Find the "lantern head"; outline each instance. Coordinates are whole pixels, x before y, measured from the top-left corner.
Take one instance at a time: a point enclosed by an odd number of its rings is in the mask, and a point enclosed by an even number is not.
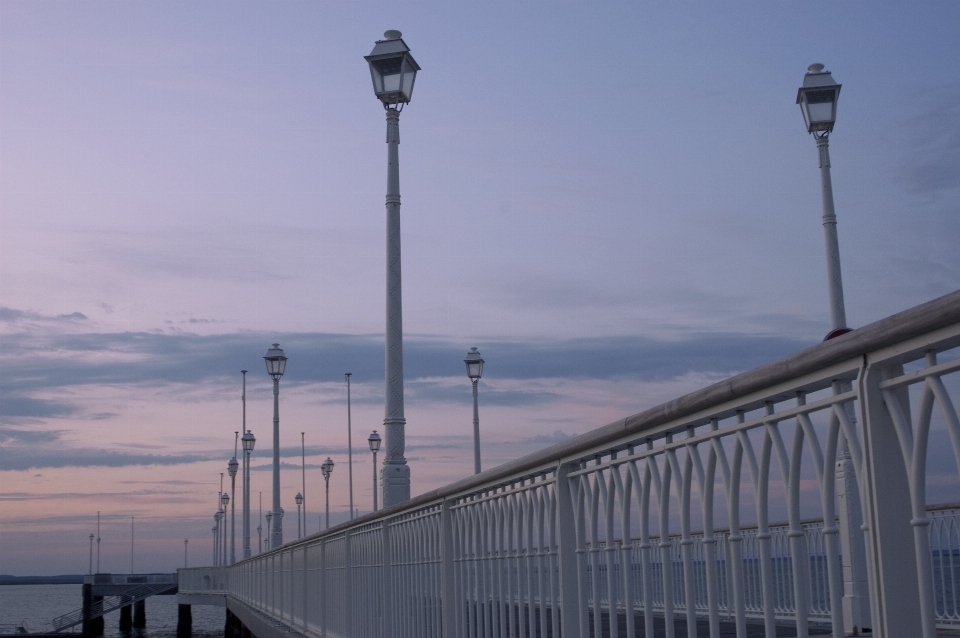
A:
[[[824,64],[814,64],[809,66],[804,78],[802,87],[798,90],[797,101],[801,108],[808,132],[812,133],[821,132],[828,133],[833,130],[836,118],[836,107],[841,86],[834,81],[830,72],[824,70]]]
[[[403,40],[401,32],[394,30],[389,30],[384,33],[384,39],[377,41],[371,54],[365,57],[369,64],[376,97],[388,108],[408,103],[411,99],[416,75],[420,68],[411,55],[409,49]]]

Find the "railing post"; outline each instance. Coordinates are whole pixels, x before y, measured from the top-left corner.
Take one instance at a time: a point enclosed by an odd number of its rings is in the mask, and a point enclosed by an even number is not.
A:
[[[921,610],[915,552],[906,544],[913,538],[911,500],[907,473],[895,427],[885,405],[879,386],[880,382],[889,376],[902,374],[902,365],[890,365],[884,370],[879,363],[868,363],[861,372],[859,386],[864,454],[863,461],[868,532],[867,563],[870,579],[873,636],[877,638],[895,638],[922,635]],[[905,411],[909,410],[905,388],[900,398]]]
[[[326,537],[320,543],[319,583],[320,593],[320,632],[321,636],[327,636],[327,631],[328,584],[326,575],[327,573],[326,566],[327,562],[326,551]]]
[[[560,622],[563,636],[577,636],[580,630],[580,607],[577,563],[575,517],[568,476],[571,465],[560,463],[557,469],[555,483],[557,505],[558,557],[560,588]]]
[[[392,558],[390,547],[390,527],[388,522],[385,518],[380,525],[382,530],[381,539],[382,576],[381,580],[382,592],[382,618],[383,628],[382,635],[386,638],[392,638],[395,634],[393,607],[391,563]]]
[[[441,596],[441,611],[442,633],[443,638],[456,638],[456,608],[459,603],[455,594],[454,543],[451,506],[454,501],[446,499],[442,503],[440,513]]]
[[[846,634],[859,633],[863,628],[871,626],[865,549],[864,542],[862,507],[857,480],[863,477],[857,477],[846,438],[842,433],[835,470],[838,521],[840,533],[840,550],[844,588],[842,601],[844,630]],[[834,394],[849,392],[852,388],[850,381],[834,381]],[[851,423],[857,424],[852,401],[843,406]]]
[[[354,625],[353,604],[354,593],[353,590],[353,580],[351,546],[351,541],[352,537],[351,530],[347,530],[344,535],[344,560],[345,570],[344,587],[345,593],[344,610],[346,638],[353,638],[355,631]]]

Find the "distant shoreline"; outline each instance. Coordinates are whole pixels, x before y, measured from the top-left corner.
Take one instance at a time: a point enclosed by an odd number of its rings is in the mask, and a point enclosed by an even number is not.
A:
[[[22,576],[0,575],[0,586],[5,585],[30,585],[53,584],[83,584],[84,575],[79,575],[36,576]]]

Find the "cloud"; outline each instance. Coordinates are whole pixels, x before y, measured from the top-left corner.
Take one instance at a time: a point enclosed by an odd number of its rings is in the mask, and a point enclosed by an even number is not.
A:
[[[320,382],[343,382],[343,370],[352,370],[354,383],[383,380],[383,340],[379,335],[346,335],[323,333],[296,333],[272,334],[248,332],[203,336],[194,334],[118,333],[61,334],[47,331],[29,335],[0,335],[0,382],[15,396],[47,388],[97,384],[161,386],[165,384],[236,380],[240,369],[262,370],[262,354],[269,343],[279,341],[290,359],[283,382],[286,386]],[[717,333],[705,333],[671,341],[641,336],[604,337],[575,339],[473,340],[486,358],[485,378],[516,379],[554,378],[595,379],[630,377],[646,381],[664,380],[694,371],[739,371],[755,367],[813,344],[807,341],[793,338]],[[462,360],[467,346],[436,337],[411,335],[405,339],[404,354],[405,375],[408,380],[464,376]],[[499,400],[506,405],[522,403],[523,398],[504,390]],[[413,391],[442,394],[445,390],[425,384],[418,390],[410,383]],[[253,372],[247,379],[254,384],[268,382],[266,375]]]
[[[957,189],[960,184],[960,86],[951,86],[929,96],[920,114],[914,118],[907,129],[912,134],[907,144],[908,150],[899,167],[899,180],[905,190],[911,193],[935,197],[946,191]]]
[[[208,454],[147,454],[89,448],[76,448],[54,445],[37,446],[29,444],[39,442],[26,436],[17,440],[27,445],[6,445],[0,448],[0,470],[25,470],[47,468],[82,467],[116,467],[154,465],[175,465],[205,461],[218,457]],[[55,441],[55,437],[43,440],[44,444]],[[3,432],[11,432],[8,428]],[[1,437],[0,442],[6,442]]]
[[[72,415],[77,411],[75,407],[67,404],[54,401],[43,400],[20,396],[5,396],[0,398],[0,417],[26,417],[45,418]]]
[[[65,321],[72,322],[89,320],[83,313],[77,312],[52,316],[29,311],[24,311],[0,306],[0,322],[12,323],[26,321],[57,321],[61,322]]]

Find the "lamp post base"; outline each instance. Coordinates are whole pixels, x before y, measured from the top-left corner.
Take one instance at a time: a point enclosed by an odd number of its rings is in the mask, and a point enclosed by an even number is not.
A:
[[[384,508],[409,500],[411,491],[410,470],[409,466],[404,463],[402,464],[384,464],[381,470],[381,479],[382,501]]]

